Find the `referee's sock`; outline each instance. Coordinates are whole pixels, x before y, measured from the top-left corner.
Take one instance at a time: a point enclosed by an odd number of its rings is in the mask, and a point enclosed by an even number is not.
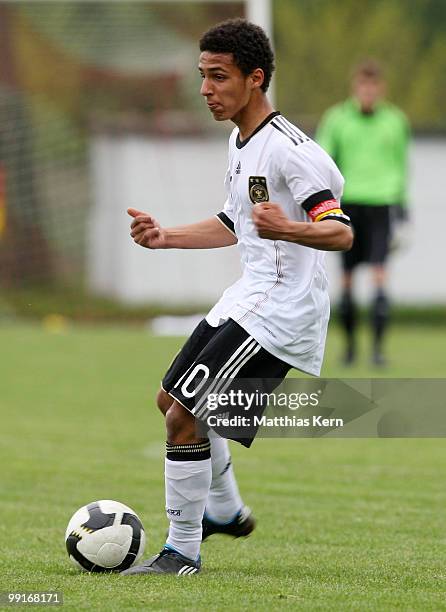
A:
[[[185,557],[195,561],[198,557],[202,538],[202,520],[212,478],[212,472],[210,454],[210,443],[208,439],[203,442],[192,444],[176,445],[166,444],[165,475],[166,503],[166,512],[170,525],[166,546],[177,551]]]
[[[371,322],[373,331],[374,351],[374,359],[376,363],[383,362],[382,349],[383,337],[388,326],[390,306],[389,301],[385,293],[382,289],[378,289],[372,304],[371,315]]]
[[[341,298],[339,306],[339,316],[341,324],[346,334],[347,340],[347,348],[345,358],[346,363],[351,363],[355,357],[355,334],[357,322],[357,310],[350,290],[345,290]]]
[[[235,477],[229,449],[228,441],[224,438],[212,436],[210,439],[211,449],[212,480],[206,505],[206,515],[213,521],[219,523],[226,523],[232,520],[237,513],[241,510],[243,504]]]

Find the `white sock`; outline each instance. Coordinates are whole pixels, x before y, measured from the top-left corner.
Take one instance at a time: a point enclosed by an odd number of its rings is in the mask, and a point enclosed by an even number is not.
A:
[[[167,444],[165,467],[166,511],[170,526],[166,545],[188,558],[194,560],[198,559],[202,535],[202,519],[212,477],[209,440],[202,443],[176,446]]]
[[[219,523],[225,523],[231,521],[244,505],[240,496],[232,465],[228,442],[226,439],[214,436],[210,438],[211,448],[212,480],[208,498],[206,504],[206,515],[212,520]]]

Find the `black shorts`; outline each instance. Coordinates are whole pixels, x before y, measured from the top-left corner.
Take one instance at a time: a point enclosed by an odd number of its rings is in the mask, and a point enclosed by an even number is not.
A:
[[[219,327],[212,327],[203,318],[172,363],[162,381],[162,388],[202,422],[206,424],[209,413],[206,407],[206,399],[212,391],[221,390],[223,384],[225,393],[229,393],[228,384],[232,390],[241,389],[245,392],[258,390],[264,393],[271,393],[285,377],[291,366],[268,352],[247,332],[231,318]],[[249,430],[245,438],[243,431],[235,436],[233,427],[228,429],[212,427],[220,436],[236,440],[249,448],[257,431]],[[225,409],[234,414],[239,410],[243,411],[243,406]],[[265,406],[259,406],[256,416],[260,416],[264,412]]]
[[[354,239],[352,248],[348,251],[342,253],[343,270],[350,271],[357,265],[361,263],[378,264],[384,264],[388,255],[391,236],[391,209],[395,206],[389,205],[344,204],[342,204],[343,211],[350,217],[352,226],[354,233]]]

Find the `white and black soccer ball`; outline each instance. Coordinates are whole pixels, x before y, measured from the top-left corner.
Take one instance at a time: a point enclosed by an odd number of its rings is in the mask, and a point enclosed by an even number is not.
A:
[[[146,542],[145,531],[139,518],[133,510],[120,502],[109,500],[100,500],[82,507],[75,512],[68,524],[65,536],[66,547],[71,561],[79,569],[90,572],[121,571],[128,568],[140,559],[144,551]]]

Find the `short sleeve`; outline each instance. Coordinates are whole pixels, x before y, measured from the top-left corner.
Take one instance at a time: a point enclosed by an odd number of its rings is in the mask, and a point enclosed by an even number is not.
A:
[[[225,187],[227,198],[223,206],[223,210],[216,215],[220,222],[224,224],[226,228],[230,231],[235,235],[234,222],[234,214],[232,201],[230,191],[230,180],[231,180],[229,167],[225,176]]]
[[[349,224],[349,217],[343,213],[340,202],[344,181],[342,176],[332,159],[315,143],[310,141],[307,145],[302,145],[289,150],[289,154],[283,169],[284,178],[296,204],[305,210],[311,221],[316,222],[331,218]]]

